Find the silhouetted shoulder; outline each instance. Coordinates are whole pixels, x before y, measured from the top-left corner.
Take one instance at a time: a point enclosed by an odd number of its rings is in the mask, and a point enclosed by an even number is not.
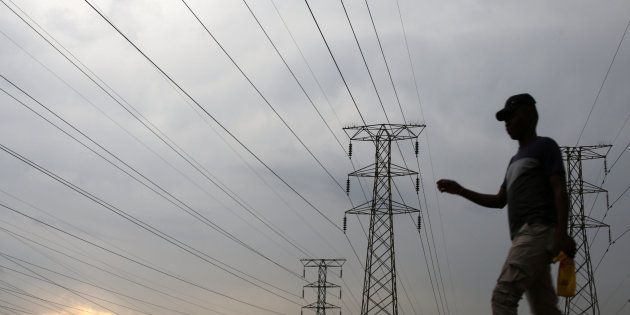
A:
[[[562,154],[560,148],[556,142],[556,141],[551,138],[547,137],[538,137],[539,149],[539,155],[543,163],[545,174],[549,176],[554,175],[559,175],[565,173],[563,164],[562,159]]]
[[[557,143],[554,139],[547,137],[538,137],[537,141],[542,145],[549,148],[558,148],[559,150],[559,147]]]

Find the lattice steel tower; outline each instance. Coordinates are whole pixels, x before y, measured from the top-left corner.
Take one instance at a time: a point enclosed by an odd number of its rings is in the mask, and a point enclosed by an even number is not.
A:
[[[368,241],[362,297],[361,315],[377,314],[398,315],[398,310],[396,280],[396,272],[394,242],[393,215],[419,212],[419,210],[392,199],[392,183],[393,177],[415,175],[419,173],[392,163],[391,148],[392,142],[397,141],[417,138],[425,126],[421,125],[377,124],[371,125],[344,128],[351,141],[371,141],[375,147],[375,162],[349,174],[349,176],[374,178],[372,199],[345,212],[349,214],[370,215],[370,219]],[[344,216],[344,230],[347,225],[347,220]]]
[[[302,297],[304,297],[304,288],[310,288],[317,289],[317,302],[312,303],[302,307],[302,315],[304,309],[314,310],[317,315],[323,315],[327,314],[327,309],[339,309],[339,307],[326,302],[327,294],[327,289],[332,288],[339,288],[339,297],[341,300],[341,288],[337,285],[327,281],[327,277],[328,269],[333,268],[339,268],[340,272],[339,277],[342,277],[342,267],[346,260],[344,259],[300,259],[304,267],[303,272],[304,277],[306,274],[306,268],[318,268],[318,281],[310,283],[304,286],[302,293]]]
[[[585,160],[604,159],[604,167],[606,173],[606,157],[611,146],[607,145],[592,146],[562,147],[563,157],[566,162],[567,182],[566,183],[570,209],[568,227],[570,236],[575,240],[577,249],[575,258],[576,276],[576,295],[565,300],[565,314],[600,314],[592,265],[590,257],[590,252],[586,229],[605,227],[609,229],[609,225],[592,218],[585,214],[584,194],[593,193],[606,193],[606,202],[608,207],[608,198],[607,191],[583,180],[582,162]]]

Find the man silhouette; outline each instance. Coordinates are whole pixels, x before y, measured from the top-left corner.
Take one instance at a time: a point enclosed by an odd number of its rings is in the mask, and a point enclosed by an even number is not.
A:
[[[538,117],[534,98],[529,94],[518,94],[508,98],[503,109],[496,113],[497,120],[504,121],[508,135],[519,143],[518,151],[511,159],[503,182],[497,194],[483,194],[464,188],[454,180],[442,179],[437,182],[438,189],[442,192],[459,195],[481,206],[492,208],[503,208],[507,203],[508,209],[508,220],[512,244],[492,294],[492,310],[494,315],[508,315],[517,314],[518,303],[525,292],[533,314],[541,315],[551,315],[562,314],[557,306],[558,299],[553,288],[550,271],[550,262],[562,250],[572,258],[575,253],[575,242],[567,235],[568,209],[568,200],[565,184],[565,174],[560,150],[554,139],[537,136],[536,129]]]

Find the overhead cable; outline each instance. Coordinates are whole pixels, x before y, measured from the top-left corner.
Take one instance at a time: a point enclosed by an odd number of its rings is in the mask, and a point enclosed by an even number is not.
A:
[[[326,220],[340,231],[342,231],[341,227],[340,227],[293,187],[289,183],[267,164],[238,138],[209,112],[194,98],[175,81],[133,42],[101,12],[95,7],[94,7],[90,1],[84,0],[95,12],[113,28],[148,61],[160,72],[190,99],[223,130],[242,147],[249,153],[268,170],[286,186]]]
[[[187,154],[176,149],[177,144],[168,142],[164,137],[167,137],[162,132],[149,121],[145,123],[140,117],[147,119],[138,112],[135,113],[128,108],[110,92],[106,89],[83,69],[80,67],[44,36],[13,9],[6,4],[4,0],[0,0],[7,7],[19,18],[41,37],[75,67],[112,99],[160,140],[190,165],[197,170],[200,174],[223,192],[256,218],[268,227],[272,225],[265,221],[260,217],[256,215],[249,209],[237,200],[237,196],[233,196],[232,194],[228,193],[228,189],[219,184],[217,178],[213,179],[208,175],[212,176],[211,174],[207,174],[200,169],[196,162],[186,157]],[[253,156],[258,160],[277,177],[304,200],[308,203],[310,202],[307,200],[285,181],[265,164],[257,156]],[[183,90],[179,89],[177,90],[187,94],[187,97],[194,101],[198,107],[205,111],[202,107]],[[111,88],[97,76],[88,68],[86,67],[87,71],[93,74],[97,78],[106,86],[111,89]],[[287,238],[283,234],[276,229],[272,229],[274,233],[278,234],[283,238]],[[76,59],[79,63],[85,67],[69,50],[68,53]],[[170,83],[175,85],[179,88],[176,83],[167,77]],[[239,140],[235,138],[240,145],[245,146]],[[16,6],[22,13],[26,15],[20,8]],[[116,92],[112,90],[114,94],[120,97]],[[318,210],[312,203],[311,206]],[[122,97],[121,99],[129,105]],[[210,118],[215,119],[210,114]],[[221,127],[228,131],[222,125]],[[62,47],[65,49],[61,44],[57,42]],[[134,110],[133,106],[129,106]],[[322,215],[321,211],[317,211]],[[35,21],[33,22],[39,26]],[[160,71],[162,69],[156,68]],[[153,126],[152,129],[149,125]],[[202,167],[202,169],[207,170]]]
[[[0,206],[6,209],[43,225],[54,230],[97,248],[123,259],[145,268],[149,269],[160,274],[187,284],[230,300],[245,305],[264,311],[281,315],[283,314],[266,308],[225,294],[209,288],[197,283],[185,279],[180,276],[166,272],[124,255],[90,241],[86,239],[73,234],[46,222],[31,216],[21,211],[0,202]]]
[[[279,113],[275,107],[271,104],[240,66],[236,62],[232,56],[227,51],[224,47],[216,38],[209,29],[192,9],[185,0],[181,0],[182,2],[188,10],[200,24],[206,32],[219,47],[254,89],[265,103],[274,113],[302,146],[333,181],[343,190],[343,188],[337,180],[315,155],[312,151],[297,134],[284,118]],[[128,38],[124,35],[99,11],[88,2],[90,1],[84,0],[97,12],[113,27],[131,43]],[[340,146],[341,144],[335,136]],[[245,3],[249,7],[249,6]]]
[[[0,227],[1,230],[15,238],[19,239],[23,242],[27,242],[38,246],[57,254],[77,262],[81,264],[100,271],[117,278],[136,285],[144,289],[149,290],[179,301],[188,304],[222,315],[228,315],[219,311],[197,303],[183,299],[174,295],[155,288],[155,284],[150,286],[139,282],[121,274],[113,272],[89,262],[69,254],[21,234],[2,227]],[[115,270],[112,266],[105,262],[101,261],[101,263]],[[17,228],[14,224],[10,224],[12,227]],[[60,244],[56,244],[57,246],[61,246]],[[4,222],[6,224],[10,223]]]
[[[179,156],[183,159],[212,184],[218,188],[238,205],[257,219],[279,236],[301,252],[310,255],[303,247],[298,245],[270,222],[267,222],[260,213],[253,207],[241,198],[231,189],[198,162],[158,128],[153,123],[140,113],[136,109],[104,82],[78,59],[77,61],[106,86],[135,112],[133,113],[117,99],[107,91],[103,87],[60,51],[56,50],[101,89],[129,113],[133,117],[152,133]],[[0,30],[0,33],[6,37],[14,44],[30,57],[52,74],[94,108],[124,131],[127,134],[174,170],[185,178],[204,193],[228,209],[230,208],[206,190],[175,166],[117,122],[68,83],[52,70],[18,44],[6,34]],[[243,158],[240,154],[226,142],[223,136],[215,131],[215,132],[263,182],[267,186],[288,206],[286,202],[247,162]],[[257,231],[259,229],[232,210],[231,213]],[[72,56],[76,59],[76,57],[47,33],[54,41],[68,52]],[[52,43],[48,42],[53,48],[57,49]],[[146,119],[146,124],[141,118]],[[277,244],[276,240],[271,241]],[[47,39],[38,33],[41,37]]]
[[[128,295],[118,291],[105,288],[94,283],[79,279],[75,277],[55,271],[49,268],[44,267],[8,254],[0,251],[0,255],[10,260],[15,260],[27,265],[37,268],[62,277],[68,279],[111,293],[120,296],[149,305],[168,311],[184,315],[188,315],[188,313],[182,312],[178,310],[154,303]],[[85,293],[81,293],[84,294],[88,295]]]
[[[175,206],[216,231],[240,245],[293,275],[301,279],[301,276],[255,249],[224,229],[184,202],[180,199],[176,197],[156,183],[115,155],[110,151],[91,138],[51,110],[45,105],[34,98],[28,93],[0,74],[1,78],[8,82],[50,113],[87,139],[102,150],[145,180],[149,182],[152,186],[150,186],[99,153],[80,140],[73,136],[51,121],[43,116],[8,92],[1,88],[0,90],[59,130],[110,164],[118,169]],[[221,265],[234,269],[227,264],[219,261]],[[168,199],[164,194],[168,195]]]
[[[335,57],[329,45],[327,40],[326,40],[322,30],[312,10],[308,0],[305,0],[305,2],[312,18],[317,28],[333,61],[337,70],[350,97],[356,109],[363,124],[367,125],[366,121],[363,116],[353,95],[343,74]]]
[[[323,122],[330,133],[344,152],[344,154],[347,154],[344,147],[337,136],[332,130],[330,126],[321,113],[306,90],[293,71],[287,62],[285,58],[281,53],[271,38],[250,6],[246,0],[242,0],[244,4],[269,42],[272,46],[277,55],[279,56],[286,68],[300,88],[300,89],[308,100],[311,105],[318,115],[322,122]]]
[[[614,64],[626,35],[628,30],[630,27],[630,18],[620,39],[614,54],[611,60],[607,70],[604,76],[595,98],[593,103],[590,109],[585,122],[580,132],[575,146],[578,145],[582,137],[584,131],[590,119],[592,113],[596,105],[605,84]]]
[[[300,46],[296,40],[287,23],[277,6],[274,0],[270,0],[271,3],[275,11],[279,17],[285,29],[289,35],[294,45],[299,53],[307,68],[323,96],[327,104],[333,113],[340,128],[343,126],[336,111],[332,105],[327,93],[324,90],[321,83],[315,74],[313,70],[311,65],[306,58]]]
[[[109,308],[94,301],[90,299],[95,297],[87,297],[83,294],[66,286],[62,285],[51,280],[18,263],[17,263],[9,258],[2,256],[6,259],[37,276],[41,280],[58,287],[70,293],[99,307],[100,308],[108,311],[115,315],[118,315],[118,313]],[[25,275],[24,273],[20,272],[8,267],[0,265],[0,268],[16,272]],[[138,310],[133,310],[145,314],[147,314]],[[116,304],[110,301],[106,301],[112,304]]]
[[[396,0],[396,5],[403,34],[404,42],[411,70],[412,77],[414,84],[416,95],[421,116],[424,117],[424,112],[420,95],[420,89],[417,78],[414,64],[408,40],[404,21],[400,7],[399,0]],[[458,313],[457,304],[457,299],[455,298],[454,285],[452,278],[452,272],[448,252],[442,217],[442,213],[438,199],[436,199],[436,203],[438,211],[442,237],[447,266],[448,276],[454,301],[455,312]],[[435,173],[432,160],[432,155],[429,141],[428,130],[425,133],[425,137],[427,141],[427,145],[428,155],[433,177],[433,181],[435,181]],[[428,211],[428,205],[424,189],[424,185],[422,184],[425,203]],[[417,156],[418,169],[420,169],[419,163],[419,159]],[[437,191],[434,190],[436,198],[437,198]]]
[[[210,257],[192,247],[183,243],[167,234],[140,220],[120,209],[95,196],[70,182],[54,173],[40,166],[2,144],[0,144],[0,150],[4,151],[10,155],[39,171],[51,178],[108,210],[122,217],[128,221],[183,250],[204,261],[221,269],[221,266],[212,261]],[[295,302],[268,289],[226,269],[223,270],[249,283],[290,302],[295,303]],[[236,301],[241,301],[231,297],[220,293],[216,291],[210,291]]]

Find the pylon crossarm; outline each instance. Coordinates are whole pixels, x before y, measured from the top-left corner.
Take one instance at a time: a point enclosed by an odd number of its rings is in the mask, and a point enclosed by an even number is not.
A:
[[[348,176],[357,177],[374,177],[375,169],[375,163],[371,164],[356,170],[355,171],[348,174]]]
[[[321,287],[332,288],[338,288],[341,286],[328,282],[325,283],[325,284],[317,282],[312,282],[314,283],[310,283],[304,286],[304,288],[317,288]]]
[[[357,177],[381,177],[384,175],[376,175],[376,164],[373,163],[348,174],[348,176]],[[419,173],[415,171],[392,163],[391,162],[391,167],[387,175],[392,177],[405,176],[417,175]]]
[[[585,181],[582,181],[583,188],[583,192],[584,194],[595,193],[603,193],[608,191],[598,186],[592,184]]]
[[[416,213],[420,212],[420,210],[402,203],[392,200],[392,214],[401,214],[412,213]]]
[[[329,309],[339,309],[340,307],[334,305],[329,303],[319,303],[315,302],[301,308],[306,309],[320,309],[324,308]]]
[[[396,141],[417,138],[426,126],[421,124],[406,125],[398,124],[372,124],[374,125],[356,126],[343,128],[343,129],[351,140],[358,141],[375,141],[379,140],[392,141]]]
[[[392,163],[391,162],[390,171],[390,176],[407,176],[416,175],[419,173],[415,171]]]
[[[582,160],[601,159],[606,157],[613,145],[603,145],[586,146],[570,147],[561,147],[562,151],[566,154],[563,157],[566,162],[567,159],[578,160]]]
[[[303,263],[304,267],[319,267],[321,263],[322,264],[328,267],[342,267],[343,265],[346,261],[346,259],[301,259],[299,260]]]
[[[596,219],[590,218],[592,217],[585,216],[585,228],[610,228],[610,225]]]
[[[373,201],[371,200],[356,206],[351,209],[348,210],[344,213],[349,214],[366,215],[370,215]]]

